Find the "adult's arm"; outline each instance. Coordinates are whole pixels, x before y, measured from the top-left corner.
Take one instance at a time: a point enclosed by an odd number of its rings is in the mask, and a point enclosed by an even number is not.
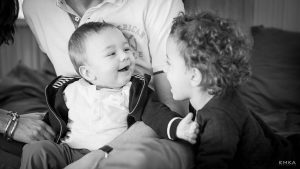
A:
[[[152,64],[154,75],[154,86],[160,100],[161,101],[168,106],[174,111],[181,114],[181,115],[185,115],[188,111],[188,104],[181,101],[174,101],[172,95],[170,91],[170,85],[165,75],[162,71],[166,65],[166,45],[169,34],[173,20],[180,12],[184,12],[184,6],[181,0],[166,0],[162,1],[158,0],[150,0],[149,3],[149,7],[146,13],[146,21],[145,19],[147,29],[147,33],[149,37],[149,47],[150,53],[152,60]],[[160,71],[162,73],[155,74]]]
[[[44,140],[53,140],[55,134],[51,128],[51,127],[44,123],[42,119],[43,119],[44,113],[32,113],[28,114],[20,115],[20,118],[18,119],[18,123],[12,138],[17,141],[25,143],[30,143],[35,141]],[[7,124],[10,119],[9,115],[6,114],[9,112],[3,109],[0,109],[0,133],[4,133],[5,132],[5,128]]]
[[[8,122],[10,118],[6,113],[8,112],[2,109],[0,109],[0,133],[4,133],[6,125]]]

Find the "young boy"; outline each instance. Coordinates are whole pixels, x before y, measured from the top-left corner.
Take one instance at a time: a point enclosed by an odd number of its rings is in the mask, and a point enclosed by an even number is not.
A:
[[[209,13],[202,13],[193,15],[181,15],[175,18],[171,30],[167,43],[167,60],[168,66],[166,69],[167,77],[171,85],[171,91],[175,100],[182,100],[189,99],[193,108],[197,111],[195,121],[197,121],[200,127],[195,148],[196,154],[196,168],[202,169],[223,168],[251,169],[266,168],[275,168],[279,167],[279,161],[289,160],[293,162],[294,159],[290,144],[285,139],[273,134],[269,128],[256,116],[253,115],[249,112],[239,96],[236,89],[241,83],[247,79],[250,74],[249,59],[251,44],[246,37],[236,29],[234,24],[228,20],[219,17]]]
[[[79,27],[72,35],[69,41],[69,52],[70,58],[77,72],[82,78],[66,77],[59,77],[52,82],[46,89],[47,100],[51,111],[47,120],[57,133],[56,143],[49,141],[43,141],[27,145],[23,149],[21,168],[62,168],[80,158],[88,152],[99,149],[99,148],[108,153],[113,149],[105,144],[107,144],[118,136],[136,121],[143,121],[148,125],[155,130],[157,134],[164,138],[173,139],[183,139],[191,143],[195,143],[198,130],[196,123],[192,121],[192,114],[190,114],[183,119],[180,118],[177,113],[170,111],[170,109],[158,101],[153,91],[148,86],[151,76],[133,75],[135,62],[134,53],[131,49],[126,39],[120,30],[111,24],[103,23],[90,22]],[[60,142],[61,140],[63,144],[55,144]]]

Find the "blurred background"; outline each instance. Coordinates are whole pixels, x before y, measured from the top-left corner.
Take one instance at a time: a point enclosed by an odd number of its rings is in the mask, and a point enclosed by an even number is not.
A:
[[[223,17],[231,18],[238,21],[241,25],[243,29],[248,30],[251,26],[258,25],[263,25],[266,27],[272,27],[295,32],[300,32],[300,0],[184,0],[186,11],[212,11]],[[39,48],[32,34],[23,17],[22,8],[20,8],[20,15],[16,25],[15,44],[7,45],[2,45],[0,48],[0,78],[9,72],[14,66],[20,62],[34,69],[40,69],[43,65],[45,58]],[[23,0],[19,0],[21,5]]]

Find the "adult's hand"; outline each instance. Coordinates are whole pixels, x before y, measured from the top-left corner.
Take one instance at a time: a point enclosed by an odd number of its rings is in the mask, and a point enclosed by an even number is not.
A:
[[[55,134],[51,127],[49,126],[43,121],[42,120],[45,114],[46,113],[31,113],[27,114],[21,115],[18,121],[18,124],[13,135],[13,139],[20,142],[29,143],[36,141],[43,140],[53,140],[55,135]]]

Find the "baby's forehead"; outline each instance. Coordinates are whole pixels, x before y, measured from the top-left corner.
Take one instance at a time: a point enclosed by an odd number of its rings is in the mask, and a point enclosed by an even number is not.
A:
[[[85,46],[86,50],[91,50],[91,49],[99,51],[103,49],[105,49],[109,46],[119,47],[125,45],[123,44],[128,43],[128,41],[122,32],[117,28],[111,27],[104,30],[91,32],[85,36],[85,41],[84,39],[83,45]]]
[[[91,37],[97,37],[96,39],[100,38],[100,40],[103,38],[112,38],[117,36],[124,37],[125,37],[122,31],[119,29],[115,27],[104,27],[106,28],[102,28],[101,30],[89,32],[87,33],[86,38],[87,39]]]

